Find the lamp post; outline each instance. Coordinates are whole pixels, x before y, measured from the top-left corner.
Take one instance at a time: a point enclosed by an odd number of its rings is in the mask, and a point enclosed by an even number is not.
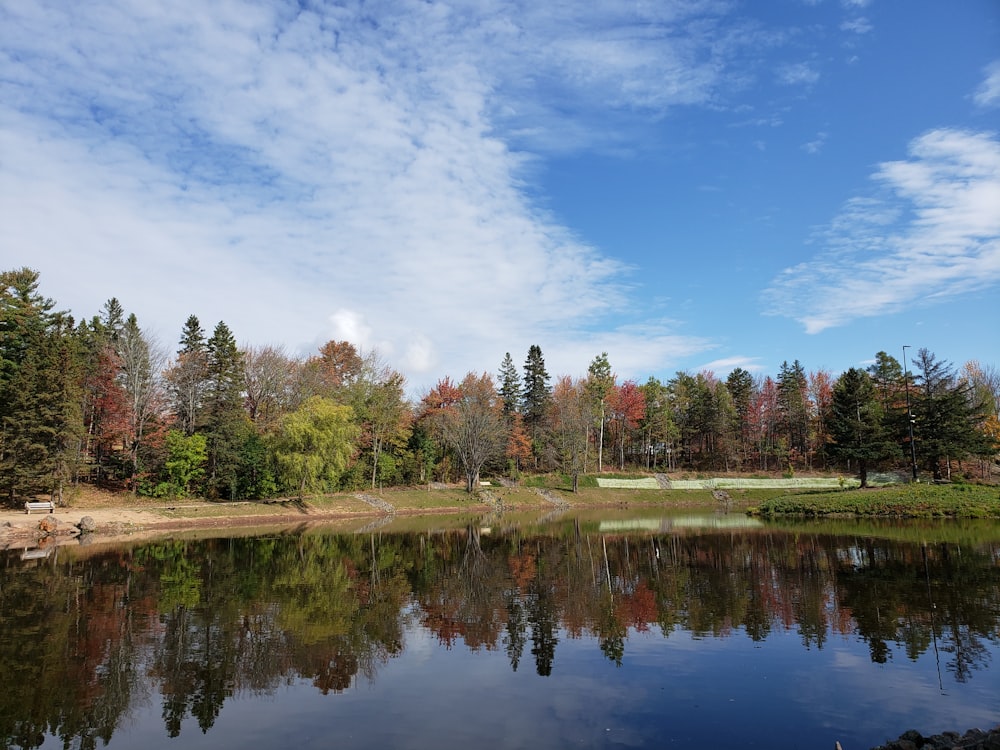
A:
[[[916,482],[918,478],[918,474],[915,451],[915,446],[913,434],[913,426],[914,420],[911,408],[908,384],[908,371],[906,361],[906,349],[911,347],[908,345],[903,345],[903,352],[904,376],[904,386],[906,397],[908,432],[911,456],[912,476],[913,481]]]

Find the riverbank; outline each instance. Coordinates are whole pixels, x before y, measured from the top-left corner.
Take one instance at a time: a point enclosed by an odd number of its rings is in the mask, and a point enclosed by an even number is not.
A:
[[[424,517],[428,526],[445,514],[459,517],[609,508],[660,508],[672,510],[718,510],[770,517],[929,517],[1000,518],[1000,487],[972,485],[911,485],[861,490],[819,490],[791,487],[749,488],[728,490],[585,487],[575,494],[559,487],[485,486],[470,496],[461,486],[437,484],[421,487],[250,502],[212,502],[196,500],[163,500],[103,492],[86,487],[66,496],[67,503],[51,514],[11,509],[0,510],[0,549],[67,543],[85,534],[89,541],[150,538],[183,531],[235,529],[246,530],[309,525],[361,525],[409,517],[414,523]]]

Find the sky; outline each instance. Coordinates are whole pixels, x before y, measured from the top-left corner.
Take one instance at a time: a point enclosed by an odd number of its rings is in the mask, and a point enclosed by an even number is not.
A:
[[[668,379],[679,370],[776,374],[784,360],[835,373],[868,363],[883,349],[900,360],[923,346],[952,363],[1000,364],[1000,6],[996,0],[770,0],[579,0],[105,1],[0,0],[0,270],[29,266],[40,273],[40,291],[79,318],[91,318],[114,296],[164,348],[174,351],[186,318],[194,313],[208,332],[224,320],[241,345],[281,345],[292,356],[309,356],[330,339],[347,340],[402,372],[416,391],[471,371],[496,373],[506,351],[521,365],[531,345],[540,345],[549,374],[583,376],[594,357],[605,351],[618,379]]]

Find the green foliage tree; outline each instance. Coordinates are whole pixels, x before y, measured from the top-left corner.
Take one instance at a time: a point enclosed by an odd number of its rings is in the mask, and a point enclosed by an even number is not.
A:
[[[244,362],[233,335],[226,324],[220,320],[207,343],[207,375],[203,413],[199,430],[205,434],[208,444],[207,490],[211,496],[234,499],[239,482],[240,448],[246,438],[248,421],[243,404]]]
[[[754,393],[754,380],[750,372],[742,368],[738,367],[731,371],[726,380],[726,386],[732,400],[734,424],[732,428],[739,445],[738,454],[741,467],[749,462],[752,442],[751,437],[751,427],[752,401]]]
[[[178,430],[170,430],[166,436],[167,459],[164,466],[168,481],[159,486],[157,494],[176,495],[190,495],[192,482],[204,478],[207,459],[207,442],[204,435],[196,434],[189,436]]]
[[[18,495],[49,492],[58,497],[71,473],[69,466],[82,438],[81,395],[79,388],[80,357],[73,334],[73,321],[67,314],[51,312],[55,304],[38,293],[39,273],[27,268],[0,273],[0,478],[3,491],[9,502],[14,503]]]
[[[298,410],[283,416],[273,440],[273,453],[280,485],[285,490],[298,493],[302,498],[306,493],[332,491],[354,452],[359,430],[354,423],[352,409],[320,396],[314,396],[307,399]]]
[[[782,363],[777,380],[777,389],[780,426],[787,441],[790,457],[803,457],[807,454],[810,417],[810,405],[808,397],[808,385],[805,370],[799,361],[795,360],[790,366],[786,361]]]
[[[899,448],[884,424],[882,405],[877,388],[871,377],[863,370],[850,368],[834,384],[827,422],[831,442],[827,448],[833,458],[856,462],[862,487],[866,487],[868,482],[868,470],[872,464],[899,454]]]
[[[651,375],[647,382],[641,387],[644,393],[645,413],[642,428],[646,437],[646,448],[647,468],[656,470],[660,455],[663,456],[668,470],[672,468],[671,462],[678,434],[671,407],[669,390],[661,381]]]

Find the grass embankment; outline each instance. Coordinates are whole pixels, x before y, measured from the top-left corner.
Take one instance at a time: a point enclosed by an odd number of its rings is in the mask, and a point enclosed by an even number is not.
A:
[[[1000,491],[996,486],[956,484],[944,485],[911,484],[876,489],[791,493],[772,498],[748,510],[752,514],[766,516],[798,515],[811,517],[824,516],[902,517],[915,518],[1000,518]]]

